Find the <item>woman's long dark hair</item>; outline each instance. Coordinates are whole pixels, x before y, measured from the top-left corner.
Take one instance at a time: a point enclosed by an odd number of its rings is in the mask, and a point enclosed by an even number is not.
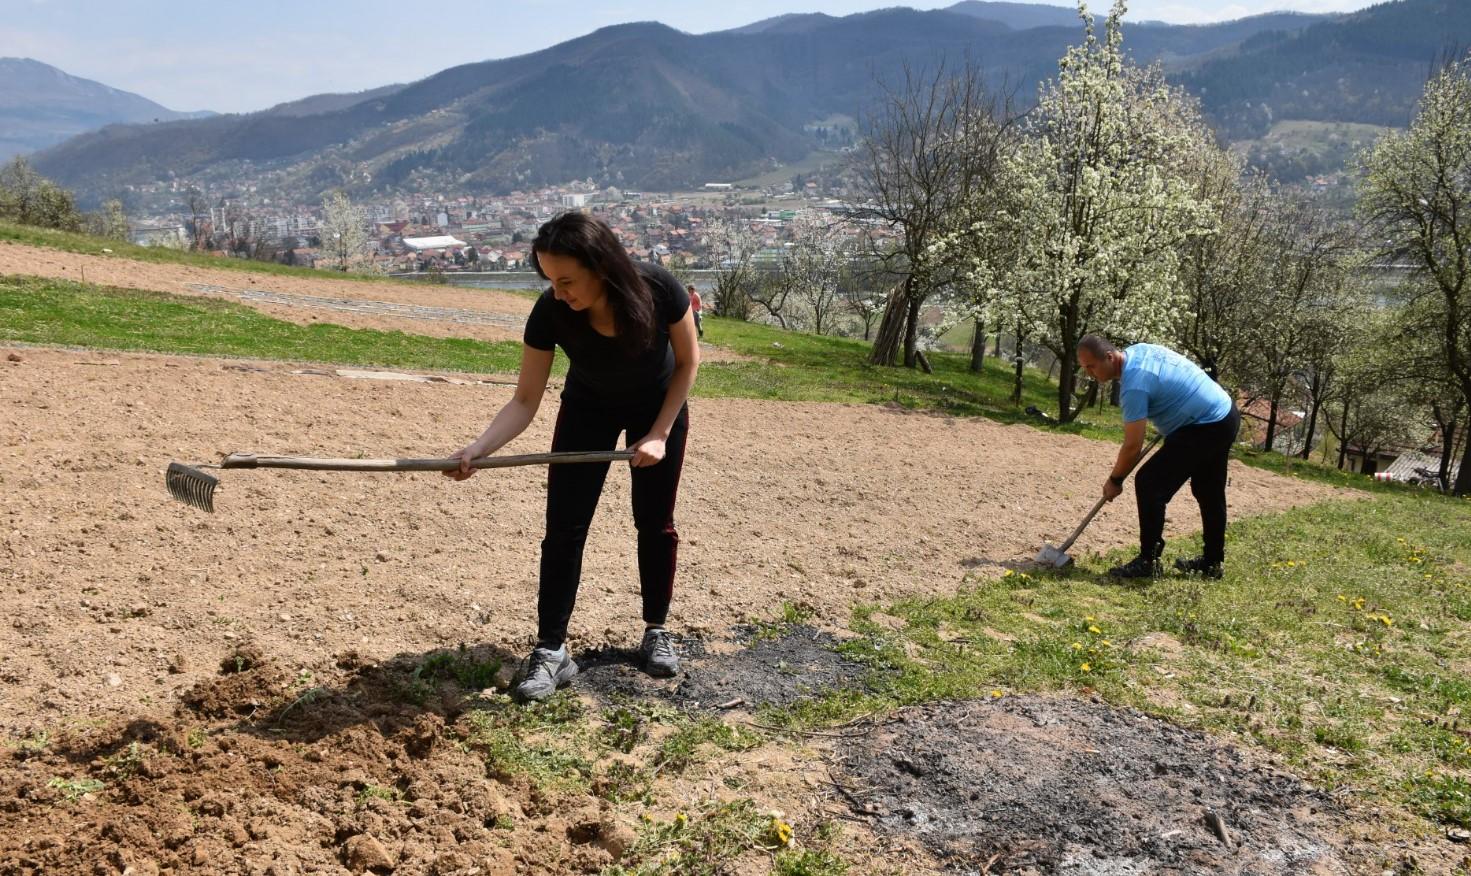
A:
[[[652,296],[632,260],[609,227],[602,221],[579,212],[566,212],[552,218],[541,226],[532,244],[531,261],[538,275],[550,281],[539,262],[538,253],[573,257],[582,266],[600,278],[614,317],[615,331],[620,344],[630,356],[638,356],[651,348],[655,335],[655,316]]]

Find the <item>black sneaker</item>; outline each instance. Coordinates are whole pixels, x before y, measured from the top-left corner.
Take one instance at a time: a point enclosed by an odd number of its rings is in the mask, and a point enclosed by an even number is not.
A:
[[[1154,578],[1159,577],[1163,571],[1158,558],[1153,558],[1140,554],[1127,563],[1110,568],[1107,573],[1110,577],[1122,579],[1131,579]]]
[[[654,677],[672,677],[679,673],[679,660],[669,633],[664,628],[653,628],[645,631],[639,650],[642,666],[645,672]]]
[[[1223,567],[1221,562],[1207,562],[1202,556],[1190,559],[1175,559],[1174,568],[1181,573],[1188,575],[1198,575],[1204,578],[1213,579],[1221,579],[1223,575]]]

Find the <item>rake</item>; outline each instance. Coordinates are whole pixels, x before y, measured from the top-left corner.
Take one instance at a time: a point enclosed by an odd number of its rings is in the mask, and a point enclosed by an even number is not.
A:
[[[268,468],[327,471],[380,472],[445,471],[457,469],[461,463],[458,458],[359,459],[261,456],[253,454],[235,453],[224,457],[220,463],[188,465],[171,461],[166,472],[166,489],[178,500],[207,512],[214,512],[213,496],[220,479],[202,469],[245,469]],[[481,469],[543,464],[590,463],[630,460],[636,455],[634,450],[555,452],[481,457],[471,460],[470,468]]]

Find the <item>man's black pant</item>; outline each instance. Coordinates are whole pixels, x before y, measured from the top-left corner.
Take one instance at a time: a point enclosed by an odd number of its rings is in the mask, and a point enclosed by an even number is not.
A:
[[[1229,451],[1239,432],[1241,414],[1233,407],[1231,413],[1219,422],[1182,427],[1166,437],[1160,450],[1139,469],[1134,483],[1140,523],[1141,555],[1156,556],[1161,545],[1167,505],[1186,480],[1190,481],[1192,493],[1200,507],[1204,542],[1203,559],[1208,563],[1221,563],[1224,558],[1224,539],[1227,510],[1225,492]]]
[[[538,607],[538,644],[557,648],[564,641],[580,581],[584,546],[608,470],[608,463],[571,463],[549,465],[545,536],[542,542]],[[666,457],[654,466],[632,468],[632,508],[638,536],[638,562],[644,622],[663,625],[671,602],[679,539],[672,519],[684,457],[688,425],[687,407],[678,414],[666,444]],[[610,409],[563,400],[552,443],[553,452],[613,450],[620,432],[626,432],[629,445],[646,436],[658,414],[658,407],[635,410]]]

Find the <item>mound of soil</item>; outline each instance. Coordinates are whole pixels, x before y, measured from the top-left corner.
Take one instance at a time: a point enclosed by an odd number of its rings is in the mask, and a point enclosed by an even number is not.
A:
[[[945,860],[984,872],[1100,876],[1143,874],[1358,874],[1365,850],[1348,848],[1342,815],[1330,797],[1281,772],[1251,763],[1239,750],[1141,713],[1074,699],[1016,696],[992,701],[934,705],[908,710],[874,732],[844,741],[835,754],[848,776],[843,783],[853,807],[887,832],[913,836]]]

